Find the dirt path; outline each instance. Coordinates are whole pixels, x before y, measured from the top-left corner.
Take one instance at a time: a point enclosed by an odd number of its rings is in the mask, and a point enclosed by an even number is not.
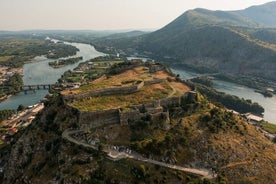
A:
[[[103,147],[103,152],[105,152],[109,158],[115,161],[122,159],[128,158],[138,160],[144,162],[150,163],[169,168],[197,175],[207,178],[211,179],[216,177],[216,175],[212,173],[212,171],[205,169],[200,169],[188,168],[180,166],[169,164],[162,162],[146,158],[142,156],[142,155],[135,152],[131,153],[121,152],[110,148],[113,146]],[[86,130],[66,130],[62,133],[62,137],[75,144],[94,149],[94,150],[98,150],[97,146],[82,142],[75,139],[70,136],[72,134],[79,133],[84,131]]]
[[[172,90],[172,91],[168,96],[168,98],[173,96],[176,92],[176,89],[171,85],[169,85]]]

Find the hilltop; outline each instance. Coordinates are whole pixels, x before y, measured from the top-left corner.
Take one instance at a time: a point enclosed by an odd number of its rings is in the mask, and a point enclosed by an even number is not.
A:
[[[203,72],[220,72],[224,74],[235,76],[245,76],[249,78],[259,77],[273,81],[276,79],[274,73],[276,66],[275,60],[276,56],[275,31],[274,27],[268,28],[264,28],[269,25],[261,21],[262,16],[273,25],[275,10],[275,2],[261,6],[257,6],[238,11],[214,11],[203,9],[198,9],[190,10],[181,15],[166,26],[154,32],[131,38],[119,39],[108,39],[103,38],[92,41],[98,49],[108,52],[112,51],[129,55],[138,53],[163,62],[172,67],[179,67],[188,68]],[[246,12],[251,12],[252,8],[259,13],[255,16]]]
[[[274,27],[276,26],[276,22],[275,18],[276,14],[275,10],[276,8],[276,1],[272,1],[263,5],[255,6],[250,7],[243,10],[235,11],[232,12],[235,13],[247,18],[253,20],[257,23],[262,26],[269,27]]]
[[[49,96],[44,110],[37,116],[32,125],[17,135],[11,147],[1,151],[4,165],[2,183],[19,183],[26,182],[37,183],[47,181],[65,183],[132,183],[136,182],[147,183],[208,183],[212,181],[216,183],[272,183],[276,179],[274,173],[276,162],[276,145],[269,140],[256,128],[252,125],[247,123],[242,117],[222,108],[217,107],[195,91],[193,86],[182,81],[162,64],[136,61],[134,62],[120,62],[109,66],[108,72],[76,89],[68,89],[61,91],[59,95]],[[174,170],[164,165],[177,166]],[[177,168],[189,168],[184,172]],[[212,173],[207,175],[197,173]]]

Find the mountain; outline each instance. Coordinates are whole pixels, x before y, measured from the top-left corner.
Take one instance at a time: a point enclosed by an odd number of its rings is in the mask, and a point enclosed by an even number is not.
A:
[[[102,39],[95,42],[95,46],[113,48],[120,50],[129,54],[133,54],[137,53],[144,54],[157,60],[164,62],[170,66],[187,67],[202,71],[209,71],[218,72],[235,75],[239,75],[253,77],[259,77],[276,81],[275,71],[276,67],[276,47],[275,43],[276,29],[262,27],[262,25],[267,25],[267,22],[261,21],[261,16],[249,16],[252,9],[262,13],[258,13],[266,16],[268,20],[272,20],[276,11],[274,7],[276,2],[272,2],[261,6],[257,6],[238,11],[213,11],[202,9],[189,10],[164,27],[154,32],[136,37],[125,39],[114,39],[112,40]]]
[[[255,27],[259,25],[255,21],[238,14],[234,12],[222,11],[213,11],[205,9],[198,8],[196,9],[187,11],[170,24],[168,25],[169,27],[173,25],[173,24],[184,25],[198,26],[199,25],[223,25],[242,26]]]
[[[254,20],[254,21],[262,26],[269,27],[276,27],[276,18],[275,20],[276,14],[276,1],[272,1],[274,2],[267,3],[263,5],[257,6],[253,6],[246,9],[245,10],[235,11],[232,12],[252,20]]]
[[[137,31],[129,31],[131,32],[118,33],[112,34],[104,38],[109,39],[118,39],[125,38],[129,38],[142,35],[147,33],[149,32]]]

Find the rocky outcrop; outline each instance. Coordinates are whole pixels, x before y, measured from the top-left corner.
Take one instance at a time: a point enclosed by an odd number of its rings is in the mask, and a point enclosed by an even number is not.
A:
[[[120,116],[119,109],[110,109],[112,110],[99,111],[85,112],[81,112],[79,113],[78,122],[79,126],[84,129],[90,128],[94,128],[111,124],[115,124],[120,122]]]

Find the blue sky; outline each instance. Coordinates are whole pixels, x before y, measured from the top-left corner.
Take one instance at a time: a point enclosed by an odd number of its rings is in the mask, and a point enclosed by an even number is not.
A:
[[[0,0],[0,30],[18,30],[41,29],[52,30],[50,29],[77,30],[101,30],[136,29],[152,28],[157,29],[162,27],[176,18],[187,10],[197,8],[205,8],[213,10],[234,10],[243,9],[250,6],[262,4],[271,1],[263,0],[191,0],[109,0]]]

